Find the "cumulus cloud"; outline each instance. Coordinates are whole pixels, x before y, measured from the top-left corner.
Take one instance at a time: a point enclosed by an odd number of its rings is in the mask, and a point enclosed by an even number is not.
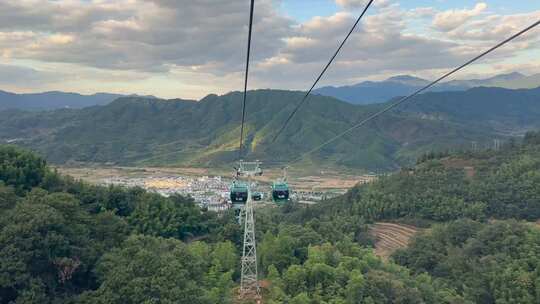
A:
[[[415,19],[416,18],[421,18],[432,17],[436,15],[436,11],[434,8],[430,7],[420,7],[418,8],[414,8],[407,12],[408,17],[411,18]]]
[[[351,37],[325,78],[334,83],[351,83],[361,77],[376,75],[385,71],[393,71],[400,73],[404,71],[445,68],[465,60],[472,50],[463,50],[459,44],[433,38],[410,34],[406,33],[409,11],[402,10],[396,4],[379,10],[377,14],[367,16]],[[288,82],[297,81],[305,85],[320,71],[346,33],[354,22],[357,16],[347,12],[340,12],[328,17],[316,17],[300,26],[293,37],[287,38],[285,47],[280,51],[280,55],[269,60],[257,73],[267,78],[278,80],[287,76]]]
[[[531,25],[533,21],[540,20],[540,10],[523,14],[507,15],[488,15],[484,17],[464,23],[464,26],[458,28],[452,31],[448,32],[448,37],[452,39],[460,39],[472,41],[498,41],[513,35],[527,26]],[[521,38],[521,41],[530,41],[540,39],[540,30],[533,30]]]
[[[353,9],[364,8],[370,0],[335,0],[336,4],[346,9]],[[376,7],[385,7],[391,4],[391,0],[377,0],[372,3]]]
[[[354,7],[358,7],[365,6],[368,2],[368,0],[336,0],[336,4],[343,7],[350,7],[348,8]]]
[[[0,41],[0,48],[15,54],[20,58],[62,62],[79,63],[100,68],[141,70],[146,71],[165,71],[174,66],[187,67],[198,66],[221,69],[215,72],[232,71],[241,67],[243,60],[245,49],[239,47],[245,44],[249,8],[243,0],[181,1],[151,0],[85,1],[81,0],[45,1],[21,0],[22,1],[0,1],[0,31],[6,38],[6,42],[20,36],[13,33],[29,32],[27,39],[15,45]],[[257,1],[257,13],[254,29],[257,39],[254,43],[254,60],[272,56],[283,43],[282,39],[290,30],[290,20],[278,14],[271,0]],[[31,48],[24,48],[20,45],[31,45]]]
[[[479,15],[487,9],[487,3],[481,2],[476,4],[474,8],[469,10],[465,9],[459,10],[450,10],[441,12],[436,15],[433,21],[433,26],[437,29],[441,31],[449,31],[455,29],[461,25],[465,22],[474,17]]]

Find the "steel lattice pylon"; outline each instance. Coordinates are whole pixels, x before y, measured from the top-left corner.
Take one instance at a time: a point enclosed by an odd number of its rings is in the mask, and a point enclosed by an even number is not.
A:
[[[242,296],[251,295],[251,296],[260,294],[260,290],[258,281],[257,262],[257,257],[255,233],[255,226],[253,210],[253,204],[250,198],[245,207],[243,253],[241,263],[241,287],[240,292]]]
[[[244,226],[244,231],[243,252],[241,262],[241,280],[240,293],[241,297],[260,297],[260,289],[258,281],[257,260],[257,256],[255,230],[255,224],[253,208],[253,202],[251,196],[251,177],[262,173],[259,162],[246,162],[240,161],[239,171],[239,175],[248,177],[248,198],[245,206],[243,212],[240,217]]]

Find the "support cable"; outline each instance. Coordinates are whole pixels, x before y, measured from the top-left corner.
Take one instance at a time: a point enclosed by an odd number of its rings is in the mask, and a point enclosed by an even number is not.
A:
[[[251,0],[250,12],[249,25],[248,44],[247,49],[247,54],[245,70],[244,92],[243,95],[242,114],[241,129],[238,160],[242,158],[244,128],[246,108],[247,91],[248,83],[249,66],[250,60],[251,45],[252,33],[253,22],[254,8],[254,0]]]

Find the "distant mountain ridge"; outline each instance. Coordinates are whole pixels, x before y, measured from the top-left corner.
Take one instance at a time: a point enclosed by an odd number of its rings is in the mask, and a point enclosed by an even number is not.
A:
[[[54,91],[39,93],[18,94],[0,90],[0,110],[12,109],[31,110],[49,110],[65,108],[82,108],[99,105],[104,105],[109,103],[118,98],[127,96],[128,95],[104,93],[97,93],[90,95],[84,95],[76,93],[71,93]],[[156,98],[152,96],[145,96],[149,98]]]
[[[430,83],[428,80],[408,75],[398,75],[383,81],[366,81],[353,85],[336,87],[330,86],[320,88],[315,90],[314,93],[326,96],[334,97],[353,104],[368,104],[385,102],[397,96],[402,96],[410,94],[424,86]],[[480,87],[497,87],[513,89],[527,88],[530,89],[540,87],[540,74],[530,76],[526,76],[515,71],[514,73],[504,74],[485,79],[455,80],[444,82],[433,87],[430,91],[434,92],[453,91],[463,91],[471,88]]]
[[[77,162],[93,162],[138,165],[220,166],[235,162],[237,155],[242,97],[241,92],[233,92],[222,96],[210,95],[197,102],[186,100],[165,100],[131,97],[120,98],[107,105],[76,109],[64,109],[42,112],[32,112],[16,110],[0,111],[0,142],[15,143],[38,151],[54,163]],[[506,139],[509,135],[521,134],[530,129],[540,128],[540,89],[528,90],[513,90],[497,88],[478,88],[460,92],[432,92],[419,96],[409,104],[384,115],[304,159],[300,166],[363,168],[371,170],[411,164],[422,153],[470,146],[474,140],[479,146],[492,144],[494,139]],[[274,144],[270,141],[304,93],[300,92],[272,90],[258,90],[248,92],[247,115],[245,133],[246,159],[258,159],[268,162],[286,163],[326,141],[381,108],[386,104],[354,105],[329,97],[314,95]]]
[[[337,87],[329,86],[314,90],[314,94],[332,97],[354,104],[369,104],[386,102],[394,97],[407,95],[428,84],[428,80],[408,75],[398,75],[382,81],[366,81],[353,85]],[[0,110],[13,109],[36,111],[69,108],[77,109],[99,105],[105,105],[120,97],[133,96],[138,97],[157,98],[153,96],[128,95],[105,93],[97,93],[90,95],[85,95],[77,93],[54,91],[39,93],[32,93],[18,94],[0,90]],[[432,88],[431,92],[462,91],[476,87],[497,87],[513,89],[540,87],[540,74],[528,76],[516,72],[504,74],[485,79],[455,80],[442,83]]]

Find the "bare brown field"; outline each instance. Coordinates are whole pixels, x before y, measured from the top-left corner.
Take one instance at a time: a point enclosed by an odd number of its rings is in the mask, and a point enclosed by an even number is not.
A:
[[[375,254],[383,259],[387,259],[392,253],[398,249],[403,248],[408,246],[410,239],[421,230],[413,226],[401,224],[379,222],[374,224],[370,227],[370,233],[374,236],[376,241],[375,246]]]

